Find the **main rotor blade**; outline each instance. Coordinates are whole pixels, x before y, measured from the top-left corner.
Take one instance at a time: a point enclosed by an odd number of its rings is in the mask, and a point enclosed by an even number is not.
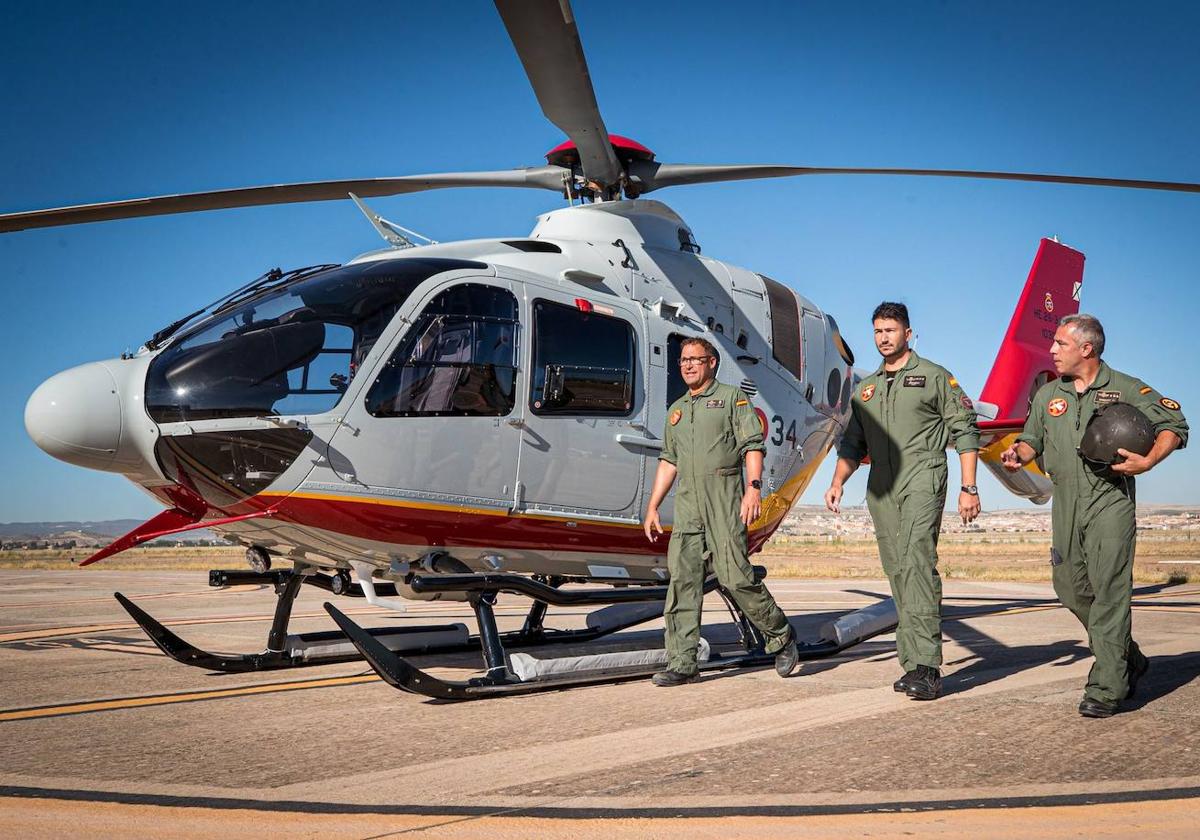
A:
[[[568,0],[495,0],[496,6],[527,74],[545,116],[573,141],[579,152],[583,171],[587,179],[606,187],[618,183],[622,170],[613,149],[598,106],[575,20]]]
[[[548,166],[511,170],[417,175],[386,178],[328,181],[275,185],[153,197],[5,214],[0,215],[0,233],[34,228],[209,210],[303,202],[346,199],[351,191],[360,196],[378,197],[455,187],[514,187],[539,188],[562,192],[570,170],[557,166]]]
[[[852,168],[806,167],[767,165],[715,165],[661,164],[645,161],[634,161],[630,168],[631,177],[642,184],[639,192],[643,193],[669,186],[741,180],[829,174],[854,175],[891,175],[969,178],[1071,184],[1200,193],[1200,183],[1103,178],[1064,175],[963,170],[880,168]]]

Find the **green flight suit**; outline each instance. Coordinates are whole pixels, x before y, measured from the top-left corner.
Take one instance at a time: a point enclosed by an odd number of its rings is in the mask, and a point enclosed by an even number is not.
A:
[[[714,381],[696,397],[686,393],[669,408],[661,459],[677,467],[673,523],[668,550],[669,587],[664,610],[669,670],[684,674],[695,674],[706,566],[710,564],[718,580],[740,609],[767,639],[766,651],[773,654],[785,646],[791,635],[787,618],[762,582],[755,582],[747,551],[747,530],[739,515],[744,492],[743,459],[748,451],[765,451],[760,420],[742,390]]]
[[[1095,658],[1084,696],[1107,703],[1117,703],[1128,695],[1128,664],[1139,652],[1131,636],[1132,567],[1135,547],[1135,479],[1086,462],[1076,450],[1096,408],[1120,401],[1138,408],[1150,419],[1156,433],[1170,429],[1186,444],[1189,427],[1177,404],[1139,380],[1114,370],[1102,362],[1097,378],[1082,394],[1076,392],[1074,381],[1064,377],[1046,383],[1034,396],[1024,430],[1017,440],[1028,444],[1040,458],[1053,484],[1051,565],[1054,589],[1062,604],[1072,611],[1087,630],[1089,646]]]
[[[890,585],[898,616],[896,639],[900,665],[906,673],[921,665],[937,668],[941,663],[941,581],[937,569],[937,545],[946,498],[948,477],[946,447],[951,441],[959,453],[979,450],[979,435],[973,405],[948,370],[911,352],[908,360],[889,386],[883,366],[860,382],[851,402],[851,417],[838,447],[838,456],[857,462],[871,456],[866,499],[874,524],[882,564]]]

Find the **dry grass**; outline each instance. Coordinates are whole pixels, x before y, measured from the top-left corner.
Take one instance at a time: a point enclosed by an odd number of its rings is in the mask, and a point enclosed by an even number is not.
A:
[[[1048,557],[1050,542],[1048,534],[943,534],[939,547],[939,570],[944,578],[990,581],[1046,582],[1050,580]],[[813,578],[879,578],[883,576],[874,539],[862,538],[829,539],[813,537],[776,537],[753,560],[767,567],[772,577]],[[1192,532],[1174,532],[1148,532],[1139,534],[1133,579],[1140,583],[1200,583],[1200,538]],[[135,548],[89,567],[87,571],[130,570],[162,571],[244,567],[244,551],[237,546],[189,548]],[[88,556],[90,549],[0,552],[0,569],[65,570],[77,568],[77,563]],[[1193,561],[1193,564],[1162,561]]]
[[[939,571],[944,578],[993,581],[1048,582],[1051,578],[1049,559],[1050,538],[1048,534],[1030,533],[1026,534],[943,534],[939,543]],[[867,538],[830,539],[814,537],[784,537],[771,540],[754,561],[765,565],[773,577],[830,578],[878,578],[883,576],[875,541]],[[1133,576],[1137,583],[1181,583],[1200,582],[1200,537],[1192,532],[1156,532],[1139,533]],[[1194,565],[1185,563],[1163,561],[1193,561]]]
[[[235,546],[174,548],[149,547],[132,549],[87,567],[85,571],[117,570],[121,571],[142,570],[164,571],[181,570],[207,570],[213,568],[239,568],[245,565],[245,549]],[[79,548],[66,550],[20,550],[0,551],[0,569],[49,570],[73,570],[96,549]]]

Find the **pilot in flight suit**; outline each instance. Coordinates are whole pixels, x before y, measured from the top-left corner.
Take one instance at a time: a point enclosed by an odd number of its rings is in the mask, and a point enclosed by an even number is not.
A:
[[[749,454],[765,452],[761,422],[743,391],[715,380],[716,350],[706,342],[686,341],[682,347],[684,377],[691,390],[669,407],[658,474],[647,511],[645,529],[652,541],[651,524],[657,525],[657,508],[677,477],[673,524],[668,550],[669,585],[665,613],[668,669],[654,677],[656,685],[676,685],[692,680],[697,672],[696,654],[700,633],[703,587],[708,563],[720,583],[741,610],[766,638],[765,652],[777,654],[776,669],[785,677],[797,664],[798,656],[788,620],[763,583],[755,581],[747,552],[747,527],[741,516],[746,498],[754,498],[752,518],[757,516],[759,486],[747,492],[743,481],[743,462]],[[762,462],[760,454],[750,482],[758,485]],[[695,366],[709,366],[701,374]]]
[[[952,442],[963,463],[963,484],[959,510],[966,522],[978,513],[978,492],[973,483],[979,439],[974,406],[947,369],[919,356],[907,346],[907,339],[896,336],[892,345],[880,348],[886,363],[860,382],[853,397],[849,422],[838,448],[839,464],[825,502],[837,511],[843,483],[869,454],[870,462],[866,501],[874,523],[881,563],[888,578],[898,616],[896,643],[900,665],[905,674],[893,686],[918,700],[933,700],[942,692],[939,668],[942,662],[941,613],[942,585],[937,569],[937,545],[947,493],[948,476],[946,448]],[[904,327],[900,334],[909,334],[907,309],[900,304],[883,303],[874,315],[878,344],[880,324]],[[900,362],[908,355],[900,368],[887,371],[889,358]]]
[[[1091,315],[1065,317],[1054,338],[1092,346],[1093,358],[1099,362],[1094,380],[1081,391],[1075,386],[1082,373],[1069,369],[1040,388],[1033,398],[1024,430],[1004,457],[1006,468],[1015,469],[1039,456],[1054,487],[1052,511],[1053,541],[1050,555],[1055,593],[1086,629],[1094,660],[1079,710],[1085,717],[1109,717],[1121,701],[1134,695],[1136,683],[1149,665],[1131,635],[1132,568],[1136,535],[1134,474],[1085,461],[1077,451],[1091,417],[1100,407],[1119,402],[1130,404],[1148,417],[1156,435],[1155,451],[1163,449],[1146,470],[1176,447],[1187,445],[1188,425],[1178,404],[1137,379],[1112,369],[1099,358],[1104,342],[1102,327]],[[1171,432],[1179,440],[1158,445],[1163,432]]]

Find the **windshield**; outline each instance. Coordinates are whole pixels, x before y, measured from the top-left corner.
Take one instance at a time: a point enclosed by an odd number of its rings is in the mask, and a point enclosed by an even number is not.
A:
[[[149,415],[158,422],[318,413],[335,406],[361,364],[398,309],[419,284],[435,274],[457,269],[486,268],[484,264],[454,259],[406,258],[342,266],[274,288],[219,312],[182,335],[150,364],[147,377],[146,404]]]

